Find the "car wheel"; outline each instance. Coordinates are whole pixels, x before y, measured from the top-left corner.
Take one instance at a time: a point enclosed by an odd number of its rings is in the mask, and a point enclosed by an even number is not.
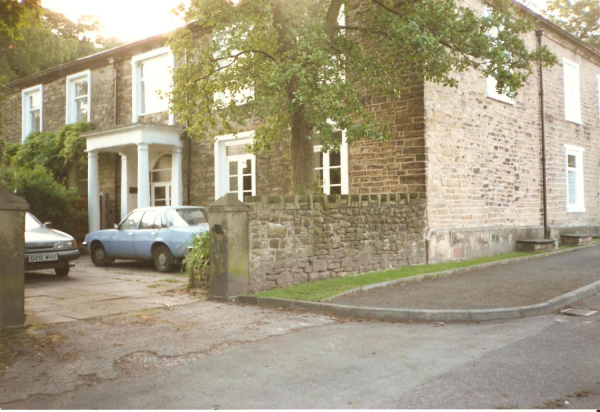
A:
[[[164,273],[168,273],[172,271],[173,265],[173,257],[168,247],[161,245],[156,248],[154,252],[154,261],[156,269],[160,272]]]
[[[110,265],[111,261],[104,248],[101,243],[97,243],[92,246],[91,251],[91,258],[94,265],[98,267],[104,267]]]
[[[68,267],[56,268],[54,269],[56,276],[63,277],[64,277],[68,276],[70,269],[70,267],[66,266]]]

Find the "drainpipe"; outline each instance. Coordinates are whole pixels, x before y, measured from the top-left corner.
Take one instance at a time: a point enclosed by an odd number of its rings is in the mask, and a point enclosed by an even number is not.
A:
[[[550,239],[550,232],[548,224],[547,195],[547,170],[546,159],[545,124],[544,92],[543,69],[543,65],[541,60],[539,64],[540,102],[541,128],[542,134],[541,138],[542,148],[542,169],[543,191],[542,195],[543,199],[543,214],[544,236],[545,239]],[[542,48],[543,42],[543,38],[544,32],[542,28],[536,29],[536,34],[538,41],[538,46]]]

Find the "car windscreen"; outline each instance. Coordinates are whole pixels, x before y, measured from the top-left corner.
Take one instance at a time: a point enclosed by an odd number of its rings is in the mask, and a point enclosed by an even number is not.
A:
[[[36,217],[29,213],[26,213],[25,224],[25,230],[28,231],[32,230],[36,228],[42,227],[43,225]]]
[[[206,218],[201,209],[197,208],[187,208],[183,209],[175,209],[169,210],[165,212],[165,216],[170,227],[180,227],[193,226],[207,223]]]

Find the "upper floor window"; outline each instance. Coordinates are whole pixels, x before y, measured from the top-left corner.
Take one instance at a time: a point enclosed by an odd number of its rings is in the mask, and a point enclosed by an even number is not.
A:
[[[221,31],[213,34],[213,41],[217,45],[217,49],[214,53],[213,56],[216,61],[218,66],[217,75],[225,72],[236,64],[236,59],[230,56],[239,54],[239,50],[228,50],[227,46],[232,37],[231,32],[237,28],[233,25]],[[248,103],[254,100],[254,89],[251,87],[246,87],[234,92],[228,89],[214,93],[213,98],[214,104],[213,108],[217,110],[228,108],[232,101],[238,106]]]
[[[598,113],[599,117],[598,119],[599,123],[599,128],[600,126],[600,75],[595,76],[597,77],[598,93],[598,103],[599,111]]]
[[[315,175],[322,189],[324,194],[349,194],[348,171],[348,149],[345,137],[345,133],[341,131],[334,132],[334,137],[341,141],[340,147],[338,152],[331,151],[323,152],[321,145],[314,145],[314,165]]]
[[[508,96],[508,90],[498,92],[497,87],[498,81],[492,76],[488,76],[486,79],[486,97],[492,98],[509,104],[515,104],[515,98]],[[493,39],[496,39],[502,27],[498,28],[493,28],[487,35]],[[483,10],[483,17],[490,17],[492,13],[492,9],[486,6]]]
[[[566,153],[566,161],[567,205],[567,212],[585,212],[584,195],[583,157],[584,148],[569,145],[565,145]]]
[[[579,64],[573,62],[567,59],[563,59],[564,89],[565,120],[580,124],[582,124],[581,112],[580,93]]]
[[[66,105],[66,123],[68,124],[75,123],[79,121],[91,121],[91,70],[86,70],[86,71],[76,74],[68,76],[66,84],[66,96],[67,100]]]
[[[36,132],[43,130],[43,85],[39,85],[22,91],[22,141],[25,141],[30,134]]]
[[[172,87],[172,77],[171,70],[174,66],[174,56],[168,47],[163,47],[146,53],[135,56],[132,59],[133,70],[132,111],[132,123],[138,122],[139,117],[144,115],[164,112],[169,110],[169,101],[167,97],[162,94],[170,92]],[[174,124],[174,119],[172,113],[169,116],[169,124]]]

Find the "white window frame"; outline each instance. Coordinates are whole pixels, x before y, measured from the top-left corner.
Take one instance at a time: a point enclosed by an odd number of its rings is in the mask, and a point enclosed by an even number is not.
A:
[[[486,85],[485,89],[486,97],[494,99],[508,104],[515,105],[515,98],[510,97],[503,93],[498,93],[496,86],[497,86],[497,80],[492,76],[487,76],[486,79]],[[483,17],[488,17],[492,14],[492,9],[488,6],[484,6],[483,11]],[[495,38],[497,37],[497,32],[489,34]]]
[[[234,160],[251,159],[252,165],[252,196],[256,196],[257,181],[256,176],[256,159],[255,155],[249,153],[243,155],[227,156],[227,146],[246,145],[251,144],[254,136],[254,131],[240,132],[242,133],[224,135],[215,137],[214,149],[215,175],[215,200],[229,193],[229,160],[232,158],[239,158]],[[243,191],[242,186],[238,184],[238,199],[243,202]]]
[[[565,120],[582,125],[581,104],[581,90],[580,81],[579,64],[576,63],[565,58],[563,58],[563,82],[564,100]],[[571,85],[567,80],[569,73],[573,73],[575,75],[573,79],[573,84]]]
[[[584,175],[583,153],[585,152],[585,148],[565,144],[565,161],[566,195],[567,213],[578,213],[586,211],[585,206]],[[576,172],[576,186],[577,203],[573,204],[569,203],[569,170]],[[576,160],[576,168],[569,168],[568,161],[569,156],[575,156]]]
[[[598,75],[596,76],[597,80],[597,84],[598,90],[597,88],[598,96],[598,117],[598,126],[600,129],[600,75]]]
[[[505,94],[499,94],[496,88],[497,84],[497,80],[492,76],[488,76],[486,79],[486,97],[494,99],[508,104],[515,105],[515,99],[510,97]]]
[[[29,111],[30,112],[29,100],[28,98],[32,93],[39,92],[40,96],[40,130],[38,131],[43,131],[43,85],[41,84],[22,90],[22,141],[23,143],[32,132],[32,126],[30,123]]]
[[[255,93],[254,88],[246,88],[232,95],[231,91],[227,89],[223,92],[215,92],[213,95],[213,110],[221,110],[227,108],[233,99],[236,106],[241,106],[254,101]],[[231,63],[229,60],[223,60],[220,64],[220,68]],[[213,34],[212,41],[219,45],[219,42]],[[215,52],[213,56],[215,59],[220,57],[219,52]]]
[[[345,195],[349,194],[348,157],[348,147],[346,135],[346,131],[342,129],[342,143],[340,146],[341,182],[341,194]],[[323,152],[323,193],[328,195],[331,194],[330,177],[330,152]],[[314,153],[321,152],[322,148],[322,145],[314,145]],[[314,166],[313,169],[317,169]]]
[[[77,106],[75,103],[76,96],[75,95],[75,84],[79,81],[85,79],[88,84],[88,94],[87,92],[88,105],[87,122],[91,122],[92,100],[91,70],[85,70],[85,71],[75,74],[67,76],[66,81],[66,124],[77,123],[76,114],[77,116],[76,110]]]
[[[174,55],[169,47],[165,46],[160,48],[155,49],[148,52],[133,56],[131,61],[133,78],[132,85],[132,123],[138,123],[140,116],[153,113],[142,113],[141,110],[142,104],[141,97],[141,75],[140,64],[144,61],[163,56],[163,55],[167,55],[171,64],[171,68],[175,68],[175,60]],[[172,125],[175,123],[174,118],[174,114],[168,109],[169,115],[168,125]]]

